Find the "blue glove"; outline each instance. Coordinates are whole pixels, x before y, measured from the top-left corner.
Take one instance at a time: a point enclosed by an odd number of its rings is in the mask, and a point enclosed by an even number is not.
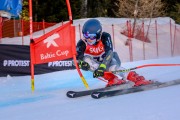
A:
[[[82,61],[79,61],[78,65],[80,69],[87,71],[90,69],[90,65],[86,62],[81,60]]]
[[[104,64],[100,64],[99,68],[94,71],[93,76],[95,78],[104,76],[104,73],[106,69],[106,65]]]

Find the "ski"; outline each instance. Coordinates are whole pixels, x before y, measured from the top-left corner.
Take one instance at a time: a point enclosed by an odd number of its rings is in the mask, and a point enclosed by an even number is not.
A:
[[[151,84],[142,86],[135,87],[124,89],[113,90],[107,91],[95,91],[91,93],[91,97],[95,99],[103,98],[104,97],[108,97],[120,95],[132,93],[143,91],[151,90],[155,89],[162,88],[166,87],[180,84],[180,79],[176,79],[178,80],[174,80],[166,82],[155,82]]]
[[[128,82],[124,84],[114,86],[101,88],[94,89],[81,91],[69,91],[66,93],[67,97],[71,98],[75,98],[84,96],[91,95],[91,93],[98,91],[102,91],[113,90],[119,89],[117,90],[121,89],[130,88],[135,84],[133,83],[129,81],[130,82]]]

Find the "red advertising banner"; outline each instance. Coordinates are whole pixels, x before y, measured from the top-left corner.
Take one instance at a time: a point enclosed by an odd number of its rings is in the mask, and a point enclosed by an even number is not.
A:
[[[69,22],[65,24],[40,37],[33,40],[35,41],[31,44],[33,48],[32,47],[33,53],[33,64],[38,64],[45,63],[53,61],[62,60],[70,58],[74,57],[73,56],[73,51],[72,47],[75,42],[74,43],[75,38],[72,38],[72,35],[75,36],[75,29],[72,29],[71,23]]]

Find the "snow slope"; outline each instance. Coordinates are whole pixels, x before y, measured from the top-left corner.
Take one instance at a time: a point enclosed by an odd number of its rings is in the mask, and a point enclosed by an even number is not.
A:
[[[0,89],[1,87],[0,96],[1,94],[0,103],[0,119],[3,120],[70,120],[113,120],[173,120],[180,120],[179,110],[180,112],[180,92],[180,85],[154,90],[148,91],[125,95],[108,98],[98,99],[100,100],[93,99],[89,96],[84,97],[75,99],[71,99],[66,97],[66,92],[69,90],[83,90],[85,89],[76,71],[74,70],[70,70],[68,71],[64,71],[51,73],[40,75],[35,75],[35,81],[36,89],[34,93],[31,93],[30,86],[30,76],[17,77],[13,77],[9,76],[0,78]],[[143,74],[147,79],[151,79],[161,81],[167,81],[180,78],[180,67],[148,67],[135,70],[140,74]],[[180,57],[173,57],[175,58],[159,59],[133,62],[129,63],[123,63],[122,66],[128,68],[134,67],[139,65],[157,63],[179,63]],[[92,78],[92,73],[83,71],[85,77],[91,88],[104,87],[105,83],[99,80]]]

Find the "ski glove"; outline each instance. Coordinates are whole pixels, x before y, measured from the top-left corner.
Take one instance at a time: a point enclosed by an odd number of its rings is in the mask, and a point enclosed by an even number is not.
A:
[[[80,60],[78,64],[80,69],[87,71],[90,69],[90,65],[86,62],[81,60],[81,62]]]
[[[100,64],[99,68],[94,71],[93,76],[95,78],[104,76],[104,73],[106,69],[106,65],[104,64]]]

